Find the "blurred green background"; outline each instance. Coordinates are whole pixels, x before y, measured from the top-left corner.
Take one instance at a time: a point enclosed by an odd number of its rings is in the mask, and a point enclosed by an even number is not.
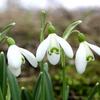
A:
[[[0,29],[7,24],[12,22],[16,22],[16,26],[13,28],[12,32],[9,32],[8,35],[14,38],[16,42],[17,45],[27,49],[34,53],[34,55],[39,44],[40,24],[40,16],[41,8],[37,7],[28,9],[26,9],[21,6],[19,6],[18,1],[12,0],[6,0],[6,8],[2,10],[1,8],[0,11]],[[72,9],[67,9],[59,4],[56,0],[52,1],[47,4],[51,3],[46,10],[47,12],[47,21],[51,21],[55,27],[58,35],[59,34],[61,36],[68,25],[74,21],[81,19],[84,22],[76,28],[84,33],[86,37],[89,42],[97,45],[100,46],[100,8],[98,7],[80,7]],[[75,66],[74,64],[74,60],[72,60],[68,62],[68,66],[66,66],[66,81],[70,86],[70,95],[69,100],[86,100],[87,97],[96,83],[96,82],[100,81],[100,56],[99,56],[95,54],[95,57],[96,61],[89,63],[84,74],[80,75],[76,72]],[[35,69],[33,69],[26,61],[26,64],[22,66],[22,72],[18,79],[20,86],[24,86],[31,90],[37,79],[37,77],[39,73],[39,68]],[[55,66],[51,66],[49,69],[50,73],[51,74],[54,87],[55,95],[57,98],[57,100],[61,100],[61,92],[60,92],[62,84],[61,69],[60,64],[59,64]],[[79,45],[79,43],[76,34],[72,34],[69,38],[68,41],[71,45],[73,47],[74,53],[75,53]],[[8,48],[6,44],[2,43],[0,45],[0,51],[4,50],[6,52]],[[100,93],[96,93],[93,100],[100,100]],[[59,5],[56,8],[55,5]],[[2,2],[0,1],[0,3],[4,3]]]

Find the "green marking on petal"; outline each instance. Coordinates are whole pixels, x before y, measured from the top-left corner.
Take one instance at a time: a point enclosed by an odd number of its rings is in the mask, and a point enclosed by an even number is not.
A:
[[[59,54],[60,52],[59,48],[54,47],[52,48],[48,51],[49,55],[52,55],[52,53]]]
[[[90,57],[89,55],[86,59],[88,62],[93,61],[94,61],[94,57],[90,55]]]

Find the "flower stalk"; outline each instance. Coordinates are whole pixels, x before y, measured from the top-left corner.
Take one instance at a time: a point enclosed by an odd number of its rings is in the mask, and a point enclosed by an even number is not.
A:
[[[69,25],[65,30],[63,34],[63,38],[66,40],[70,35],[76,27],[77,26],[83,22],[81,20],[77,20],[79,21],[76,21]]]
[[[46,28],[47,24],[46,23],[46,12],[43,10],[41,13],[41,30],[40,37],[40,41],[41,43],[44,39],[44,32]]]
[[[61,60],[62,72],[63,83],[62,90],[62,96],[63,100],[66,100],[66,79],[65,75],[66,77],[65,68],[65,56],[63,50],[61,50],[62,55],[61,56]]]
[[[61,62],[62,72],[62,81],[63,79],[62,88],[62,100],[68,100],[69,91],[69,87],[66,82],[66,63],[65,59],[66,61],[65,57],[64,52],[65,51],[61,50],[61,56],[62,54],[61,58]]]
[[[40,37],[40,41],[41,43],[44,39],[44,35],[46,28],[48,24],[47,22],[46,24],[46,12],[43,10],[41,13],[41,28]],[[41,82],[41,91],[42,91],[40,96],[41,100],[45,100],[45,96],[44,85],[44,79],[43,75],[44,75],[44,69],[43,62],[42,60],[39,64],[40,68],[40,73],[43,73],[42,75]]]

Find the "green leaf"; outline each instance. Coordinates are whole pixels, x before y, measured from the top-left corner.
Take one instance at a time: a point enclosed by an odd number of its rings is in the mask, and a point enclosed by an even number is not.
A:
[[[0,42],[2,42],[4,40],[5,36],[5,34],[0,33]]]
[[[56,30],[54,26],[53,26],[51,22],[49,22],[48,28],[48,32],[49,34],[57,32],[56,31]]]
[[[53,91],[52,82],[50,76],[48,72],[48,64],[46,63],[45,62],[44,67],[46,70],[44,71],[45,77],[45,83],[46,95],[46,100],[54,100],[54,96]]]
[[[72,32],[76,27],[77,26],[81,23],[83,22],[81,20],[77,20],[79,21],[76,21],[69,25],[66,29],[63,34],[63,38],[66,39],[67,39]]]
[[[65,100],[68,100],[69,94],[69,84],[68,86],[67,84],[65,93],[66,95],[65,96]]]
[[[33,100],[40,100],[41,90],[41,82],[43,73],[41,71],[38,78],[38,79],[35,86],[33,90]]]
[[[3,95],[0,87],[0,100],[4,100]]]
[[[33,96],[33,100],[54,100],[53,90],[52,85],[51,79],[48,72],[48,65],[46,62],[43,66],[43,68],[44,68],[42,73],[41,71],[37,82],[34,90]]]
[[[1,30],[0,35],[0,42],[4,40],[6,38],[6,34],[13,28],[13,25],[14,27],[16,23],[14,22],[12,23],[11,23],[7,25]]]
[[[9,84],[8,83],[7,91],[6,100],[11,100],[11,96]]]
[[[7,25],[1,30],[1,34],[5,34],[9,31],[14,27],[16,23],[14,22],[11,23]]]
[[[5,56],[3,52],[1,52],[0,55],[0,85],[3,96],[5,97],[7,89],[6,90],[7,87],[7,83],[6,85],[7,81],[7,66],[6,65]]]
[[[22,87],[21,90],[21,100],[32,100],[32,97],[28,90],[26,88]]]
[[[11,96],[12,100],[21,100],[20,90],[18,84],[18,83],[15,76],[9,71],[9,68],[7,71],[8,79],[8,81],[11,93]]]
[[[46,14],[45,10],[42,10],[41,15],[41,29],[40,38],[40,42],[44,40],[44,31],[47,25],[46,24]]]
[[[90,93],[90,95],[89,95],[87,100],[93,100],[93,98],[96,92],[99,91],[100,91],[100,83],[99,85],[98,81]]]

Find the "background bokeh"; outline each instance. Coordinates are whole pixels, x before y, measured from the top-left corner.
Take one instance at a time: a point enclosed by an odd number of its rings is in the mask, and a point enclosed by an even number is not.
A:
[[[37,48],[39,44],[40,24],[40,13],[43,8],[47,11],[47,20],[52,22],[56,29],[57,33],[61,36],[64,31],[68,25],[74,21],[81,19],[84,22],[76,28],[84,33],[86,37],[89,42],[97,45],[100,46],[100,1],[98,0],[47,0],[0,0],[0,29],[7,24],[12,22],[16,22],[16,25],[12,31],[7,34],[15,39],[17,45],[25,48],[29,50],[35,54],[36,48]],[[93,87],[99,80],[100,83],[100,56],[95,55],[96,61],[89,63],[84,74],[80,75],[77,73],[74,64],[74,59],[69,62],[71,65],[66,67],[66,80],[70,86],[70,95],[69,100],[85,100]],[[31,91],[31,86],[35,83],[38,75],[39,69],[38,67],[35,71],[26,61],[26,64],[22,66],[22,73],[18,78],[19,82],[21,86],[25,86],[29,88]],[[56,65],[58,66],[53,66],[49,68],[50,72],[54,86],[55,95],[58,99],[56,100],[60,100],[61,96],[60,98],[61,93],[60,92],[62,81],[60,68],[60,64]],[[77,49],[79,44],[78,40],[75,34],[72,34],[68,40],[69,44],[70,43],[74,50],[75,53]],[[6,44],[2,43],[0,45],[0,51],[5,50],[6,53],[8,47]],[[94,98],[94,100],[100,100],[100,93],[97,93]]]

